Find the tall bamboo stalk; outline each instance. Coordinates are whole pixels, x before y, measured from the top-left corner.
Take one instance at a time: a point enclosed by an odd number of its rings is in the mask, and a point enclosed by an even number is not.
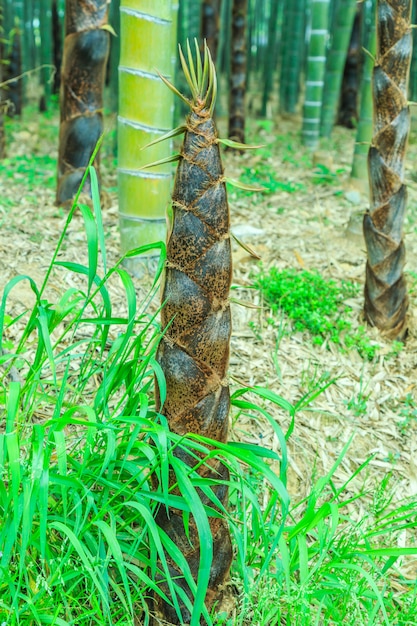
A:
[[[277,40],[278,15],[280,4],[279,0],[272,0],[270,10],[268,21],[268,35],[267,50],[264,67],[264,86],[262,98],[261,113],[262,116],[266,116],[267,112],[267,106],[271,91],[272,91],[274,71],[276,65],[277,49],[278,47]]]
[[[52,90],[54,94],[59,93],[61,81],[62,50],[62,29],[60,20],[57,0],[52,0],[52,18],[51,18],[53,46],[53,63],[55,67],[55,71]]]
[[[156,4],[147,0],[121,0],[120,11],[120,42],[118,144],[119,215],[122,253],[140,246],[165,239],[165,213],[170,200],[172,176],[170,164],[162,164],[150,170],[141,169],[147,164],[163,159],[169,152],[169,146],[159,143],[146,150],[141,149],[171,129],[173,124],[173,94],[165,89],[157,72],[170,79],[173,70],[172,59],[173,46],[176,35],[173,25],[172,0]],[[141,272],[141,262],[132,260],[130,264],[133,272]]]
[[[2,85],[4,78],[5,73],[4,70],[4,60],[5,44],[3,22],[3,7],[0,6],[0,159],[5,158],[6,154],[6,143],[4,123],[4,108],[5,104],[3,95],[4,91]]]
[[[110,107],[112,111],[116,113],[118,110],[119,88],[118,69],[120,58],[120,0],[112,0],[110,7],[109,17],[109,21],[116,35],[111,38],[110,45],[110,54],[109,58],[110,72],[109,82],[110,92]]]
[[[303,144],[313,149],[317,147],[319,140],[320,125],[323,94],[326,59],[326,48],[328,36],[329,6],[329,0],[312,0],[311,5],[311,23],[310,40],[308,46],[306,88],[303,113],[302,140]]]
[[[410,24],[411,0],[377,0],[377,56],[373,74],[374,130],[368,157],[370,188],[370,208],[364,217],[364,233],[368,256],[366,271],[365,294],[365,315],[370,324],[377,327],[389,338],[401,339],[406,335],[408,298],[403,270],[405,262],[405,248],[403,240],[403,221],[406,207],[407,191],[404,181],[404,161],[410,126],[410,114],[408,104],[408,81],[412,47],[412,40]]]
[[[217,67],[220,73],[229,77],[230,71],[230,45],[229,47],[231,24],[231,0],[222,0],[220,18],[220,23],[221,25],[219,37],[219,44],[217,56]]]
[[[248,1],[247,16],[246,23],[252,22],[251,32],[252,34],[250,41],[253,46],[254,51],[253,56],[253,66],[254,74],[258,74],[264,65],[265,37],[266,33],[264,29],[265,25],[266,5],[267,4],[265,0],[252,0],[252,2]]]
[[[3,9],[3,32],[8,36],[13,27],[13,20],[14,18],[11,4],[11,0],[5,0],[2,7]]]
[[[299,98],[300,88],[300,80],[302,72],[305,45],[306,7],[306,0],[285,0],[283,12],[281,43],[281,63],[279,89],[280,109],[281,113],[295,113]]]
[[[37,58],[37,49],[35,41],[34,24],[35,1],[29,2],[24,0],[24,25],[22,29],[22,33],[23,41],[22,39],[24,53],[23,56],[23,69],[26,71],[35,68],[39,62]]]
[[[417,102],[417,29],[413,27],[412,32],[413,43],[412,50],[412,55],[410,73],[410,79],[409,86],[410,98],[413,102]],[[412,6],[412,24],[417,24],[417,3],[413,1]]]
[[[245,136],[245,105],[246,83],[246,37],[245,33],[247,17],[248,0],[233,0],[232,9],[231,57],[230,91],[229,102],[229,122],[228,135],[231,139],[244,144]]]
[[[201,16],[201,39],[206,41],[212,57],[213,62],[216,63],[219,37],[220,24],[221,0],[203,0],[201,8],[202,13]]]
[[[198,38],[201,32],[201,4],[202,0],[181,0],[181,20],[179,24],[179,43],[184,49],[188,38],[193,39]]]
[[[305,49],[306,7],[306,0],[298,0],[290,3],[290,21],[293,25],[292,35],[289,43],[288,62],[288,77],[287,110],[290,114],[295,112],[299,100],[301,79]],[[283,26],[285,29],[285,22]]]
[[[44,108],[45,110],[49,107],[49,103],[52,90],[51,79],[52,74],[51,69],[53,60],[52,53],[52,5],[51,0],[41,0],[40,7],[40,34],[41,38],[40,55],[40,60],[43,67],[41,77],[43,89]]]
[[[25,0],[14,0],[13,8],[15,19],[15,30],[19,32],[20,46],[20,67],[22,72],[23,72],[30,68],[28,66],[28,40],[24,37],[25,31]],[[22,89],[22,96],[23,94],[23,87]]]
[[[325,79],[323,98],[323,105],[321,113],[321,136],[330,137],[335,121],[339,101],[342,78],[354,21],[357,5],[356,0],[339,0],[336,6],[336,12],[332,32],[331,47],[328,54],[326,66]]]
[[[367,166],[369,147],[372,138],[373,124],[372,78],[374,59],[376,52],[376,20],[374,14],[374,18],[371,22],[369,37],[366,47],[367,52],[364,56],[362,76],[360,91],[361,96],[360,103],[359,119],[357,128],[351,174],[351,181],[355,187],[365,194],[369,193],[369,184]]]
[[[199,68],[196,79],[187,76],[193,97],[189,104],[191,112],[186,121],[186,128],[173,193],[173,221],[167,244],[167,257],[162,302],[161,322],[165,332],[158,349],[157,358],[165,375],[166,385],[166,399],[162,408],[157,397],[158,410],[166,416],[170,429],[181,435],[191,432],[225,442],[228,436],[230,395],[227,374],[231,328],[229,293],[231,278],[231,251],[229,227],[229,211],[216,128],[212,117],[216,93],[215,71],[206,46],[204,68]],[[191,516],[186,533],[182,511],[161,507],[156,520],[188,560],[193,579],[198,580],[201,550],[206,548],[200,545],[197,523]],[[228,575],[232,556],[232,550],[228,528],[222,519],[210,517],[209,522],[213,540],[213,558],[209,575],[206,605],[209,611]],[[182,622],[172,607],[155,597],[156,608],[168,622],[176,624],[190,623],[190,612],[182,606]],[[216,458],[199,468],[199,473],[206,478],[228,480],[228,469]],[[168,561],[172,578],[191,596],[187,583],[177,564],[172,559]],[[227,507],[228,491],[226,484],[215,486],[215,494],[223,506]],[[203,502],[209,504],[208,496],[202,496]],[[190,52],[188,66],[194,64]],[[187,65],[184,60],[185,75],[187,75]],[[197,64],[200,57],[197,46]]]
[[[75,195],[97,142],[103,131],[103,91],[106,65],[109,49],[109,32],[103,28],[107,23],[108,0],[91,0],[86,1],[67,0],[66,4],[64,49],[63,53],[60,100],[61,117],[59,138],[57,203],[62,204],[72,199]],[[84,191],[90,193],[89,181],[85,186]],[[94,166],[99,167],[98,155]]]
[[[363,58],[362,49],[362,10],[363,5],[360,5],[356,13],[353,24],[341,85],[340,102],[337,123],[348,128],[354,128],[358,119],[358,109],[360,85],[361,63]]]
[[[10,82],[8,84],[8,98],[11,104],[8,109],[8,115],[13,116],[22,114],[23,102],[23,81],[21,76],[22,74],[22,42],[21,31],[19,25],[19,20],[16,20],[16,25],[9,34],[10,44],[10,53],[7,77]]]

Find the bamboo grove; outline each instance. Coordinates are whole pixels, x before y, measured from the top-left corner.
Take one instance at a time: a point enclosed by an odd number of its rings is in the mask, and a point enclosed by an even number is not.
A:
[[[148,0],[4,0],[0,21],[0,159],[7,153],[3,117],[25,115],[25,107],[35,104],[43,113],[59,100],[60,116],[56,201],[58,205],[70,204],[83,180],[83,192],[91,195],[91,184],[84,175],[93,154],[96,171],[100,169],[100,152],[94,152],[104,129],[104,113],[111,110],[118,137],[112,148],[117,154],[118,206],[122,253],[144,246],[166,239],[166,259],[161,301],[161,335],[156,360],[165,380],[166,396],[162,401],[157,380],[155,397],[156,409],[176,436],[193,433],[225,444],[228,438],[230,399],[228,373],[231,326],[229,295],[232,278],[229,207],[215,118],[228,118],[226,146],[244,150],[245,124],[249,101],[260,116],[286,115],[299,116],[299,142],[314,152],[340,122],[356,136],[351,178],[354,186],[367,191],[369,170],[370,204],[363,221],[367,255],[364,309],[366,320],[391,339],[406,340],[408,299],[404,276],[405,254],[403,227],[407,196],[404,165],[410,126],[409,100],[417,100],[417,54],[413,53],[412,11],[417,12],[412,0],[297,0],[167,0],[161,4]],[[201,502],[216,512],[210,518],[212,562],[207,575],[206,607],[211,610],[228,578],[234,550],[223,513],[228,509],[228,467],[216,458],[198,468],[198,476],[208,483],[219,481],[209,492],[201,490]],[[193,515],[184,524],[184,511],[169,505],[160,507],[155,517],[159,526],[186,559],[193,582],[198,581],[203,547]],[[155,613],[171,624],[192,622],[192,587],[173,558],[168,561],[169,573],[183,591],[180,617],[170,601],[170,587],[165,579],[156,580],[163,593],[152,593],[150,604]],[[137,281],[144,274],[143,261],[131,261],[129,268]],[[172,156],[172,139],[184,134],[179,154]],[[191,467],[199,463],[180,450],[176,454]],[[169,487],[176,491],[174,476],[170,473]],[[185,123],[174,121],[184,116],[184,107],[188,110]],[[171,163],[178,164],[174,180]]]

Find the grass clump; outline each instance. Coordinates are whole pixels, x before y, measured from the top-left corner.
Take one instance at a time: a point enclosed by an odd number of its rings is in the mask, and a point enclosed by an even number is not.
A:
[[[302,332],[307,331],[311,335],[313,344],[322,345],[326,341],[331,341],[343,350],[355,348],[362,357],[372,361],[379,346],[371,343],[366,334],[363,326],[359,326],[357,330],[353,329],[351,308],[345,303],[346,299],[356,296],[359,288],[351,282],[345,281],[338,283],[333,280],[326,280],[318,272],[300,271],[293,269],[285,269],[281,271],[273,267],[267,272],[262,272],[255,281],[255,286],[260,289],[267,303],[274,313],[281,311],[290,319],[294,330]]]
[[[3,164],[6,176],[13,179],[15,184],[24,185],[29,191],[33,191],[37,186],[53,189],[56,181],[56,157],[48,155],[34,155],[30,156],[24,155],[18,156],[11,156],[3,160]]]
[[[165,246],[161,243],[128,252],[129,257],[156,247],[161,255],[151,292],[139,303],[132,278],[119,262],[108,267],[96,172],[90,165],[87,171],[92,180],[93,208],[80,203],[76,197],[41,285],[28,275],[15,276],[5,285],[0,304],[0,439],[0,624],[23,625],[91,626],[149,624],[153,599],[159,596],[173,606],[179,618],[182,603],[192,612],[192,626],[197,626],[204,619],[209,626],[217,622],[204,605],[213,554],[209,520],[223,516],[229,524],[237,549],[237,565],[243,585],[250,587],[248,562],[255,559],[267,569],[274,553],[264,539],[288,512],[289,499],[284,483],[284,470],[278,474],[271,470],[270,463],[286,465],[285,437],[271,416],[281,447],[280,453],[240,443],[220,443],[200,436],[171,434],[164,417],[156,412],[154,392],[156,377],[162,404],[166,396],[165,380],[155,356],[161,334],[152,300],[165,258]],[[185,556],[156,520],[161,506],[181,511],[185,532],[192,518],[197,526],[201,565],[195,581]],[[86,263],[65,261],[63,242],[76,212],[82,215],[87,239]],[[229,513],[219,500],[215,492],[216,479],[200,476],[202,466],[211,467],[214,462],[226,465],[230,474],[228,485],[233,506]],[[14,317],[9,311],[9,295],[22,280],[34,294],[34,306]],[[250,476],[256,471],[273,496],[270,511],[266,515]],[[48,294],[51,274],[57,272],[77,285],[53,297]],[[125,295],[125,306],[114,313],[110,285],[118,279]],[[183,589],[168,565],[177,563],[193,595],[184,597]],[[231,398],[238,410],[246,406],[244,389]],[[251,414],[258,409],[251,403]],[[253,528],[247,533],[248,520]],[[275,400],[266,389],[269,400]]]
[[[275,546],[271,566],[267,572],[260,566],[260,574],[252,582],[250,593],[243,593],[240,613],[227,626],[269,626],[283,622],[298,625],[317,624],[332,626],[350,623],[355,624],[391,625],[413,623],[417,602],[415,587],[415,576],[408,577],[407,572],[414,571],[417,549],[413,547],[399,547],[402,538],[408,536],[408,546],[413,544],[417,506],[415,497],[394,505],[393,500],[395,489],[390,483],[392,476],[387,475],[373,492],[371,507],[367,501],[371,495],[364,487],[366,479],[360,477],[369,469],[370,457],[341,484],[335,475],[352,442],[348,442],[341,451],[330,471],[316,480],[306,498],[294,502],[281,525],[276,522],[270,526],[264,540],[271,546]],[[366,512],[356,519],[352,512],[363,505]],[[352,481],[364,485],[352,489]]]
[[[256,188],[260,188],[264,194],[273,194],[279,192],[293,193],[297,191],[302,191],[305,187],[303,183],[289,180],[290,181],[277,180],[275,169],[267,162],[261,162],[255,167],[244,167],[241,175],[239,179],[243,184],[253,186]],[[253,191],[247,191],[238,189],[238,194],[245,195],[253,194]]]

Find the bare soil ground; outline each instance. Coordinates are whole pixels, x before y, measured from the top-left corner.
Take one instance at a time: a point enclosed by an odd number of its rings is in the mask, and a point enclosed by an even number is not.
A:
[[[269,313],[258,290],[252,289],[253,277],[259,270],[259,262],[236,244],[234,248],[234,297],[257,307],[233,306],[234,326],[230,367],[232,385],[263,385],[274,391],[292,403],[322,384],[335,379],[306,409],[297,413],[294,431],[289,441],[289,493],[295,500],[308,494],[314,481],[330,469],[346,442],[352,437],[352,443],[338,470],[335,480],[338,485],[344,483],[369,456],[374,455],[365,472],[353,480],[349,487],[352,493],[362,489],[364,482],[375,490],[387,473],[391,471],[394,500],[417,495],[417,401],[416,378],[417,350],[416,306],[417,218],[417,188],[413,181],[413,162],[417,147],[412,136],[408,155],[409,201],[405,229],[410,292],[410,329],[406,344],[398,353],[372,329],[368,329],[370,338],[381,346],[373,361],[363,360],[354,349],[344,354],[331,341],[316,347],[307,333],[292,332],[290,322],[282,317],[268,324]],[[300,119],[278,119],[268,124],[249,123],[249,139],[260,140],[270,148],[271,155],[262,159],[283,185],[272,193],[247,195],[231,190],[230,203],[233,228],[237,236],[258,253],[265,268],[275,266],[280,269],[292,267],[319,271],[323,277],[354,282],[363,286],[365,271],[365,249],[361,233],[361,216],[367,206],[367,198],[352,191],[349,180],[355,133],[337,128],[331,142],[325,142],[322,159],[329,171],[327,178],[317,185],[311,155],[299,146]],[[40,285],[68,213],[54,204],[54,183],[58,120],[56,115],[39,123],[38,116],[26,113],[22,123],[11,122],[8,128],[8,158],[22,160],[18,169],[6,160],[0,171],[0,291],[10,279],[20,274],[28,274]],[[115,166],[109,138],[103,149],[104,225],[110,264],[117,261],[119,249]],[[279,450],[272,428],[266,421],[240,419],[233,426],[233,437]],[[71,224],[60,259],[81,262],[86,259],[86,240],[82,219],[78,215]],[[253,153],[238,154],[227,151],[224,158],[226,175],[238,179],[243,168],[252,168],[254,184],[262,158]],[[10,293],[7,310],[10,315],[17,315],[32,305],[35,300],[26,280],[22,281]],[[54,300],[78,279],[59,269],[53,271],[48,292]],[[362,325],[362,287],[359,295],[348,302],[354,312],[353,325]],[[114,306],[122,311],[125,304],[123,288],[115,281],[110,290]],[[289,415],[269,406],[284,431],[289,427]],[[149,279],[135,278],[138,292],[145,292]],[[351,513],[360,517],[361,510]]]

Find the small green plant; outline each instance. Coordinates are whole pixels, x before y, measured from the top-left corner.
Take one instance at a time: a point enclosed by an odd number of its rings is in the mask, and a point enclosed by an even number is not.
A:
[[[399,412],[399,416],[403,419],[398,423],[398,428],[403,435],[407,434],[413,426],[417,425],[417,404],[415,400],[411,394],[408,392],[405,398],[402,403],[402,407]]]
[[[355,416],[358,417],[366,415],[367,411],[367,403],[369,395],[364,394],[360,391],[359,393],[354,396],[348,401],[346,403],[347,408],[352,411]]]
[[[239,180],[245,184],[262,188],[263,193],[268,194],[284,191],[288,193],[293,193],[305,189],[305,184],[291,180],[287,181],[278,180],[276,172],[268,162],[263,161],[255,167],[244,167]],[[240,190],[236,192],[248,195],[250,192]]]
[[[338,168],[334,173],[330,168],[323,164],[317,164],[314,169],[311,181],[314,185],[333,185],[339,182],[340,176],[346,171],[342,168]]]
[[[285,269],[281,271],[273,267],[267,273],[263,272],[255,279],[255,286],[261,290],[266,301],[273,312],[283,311],[292,322],[293,329],[301,332],[308,331],[311,335],[313,344],[320,345],[329,340],[340,346],[341,350],[356,348],[362,357],[370,360],[374,358],[378,346],[370,342],[362,326],[356,331],[352,330],[351,309],[345,303],[346,299],[357,295],[358,287],[352,283],[345,281],[338,283],[333,280],[326,280],[318,272],[300,271],[293,269]]]
[[[366,327],[360,324],[356,330],[355,330],[350,327],[350,332],[347,332],[342,339],[346,349],[356,349],[361,356],[368,361],[372,361],[376,355],[379,349],[379,345],[375,342],[371,342],[366,332]],[[388,358],[393,354],[390,352],[387,356]],[[349,311],[347,311],[347,315],[349,315]],[[392,342],[396,344],[400,342]]]
[[[331,379],[330,373],[327,371],[320,371],[318,363],[309,362],[306,367],[302,370],[301,375],[301,388],[306,391],[307,395],[309,396],[319,389],[328,384]]]
[[[33,191],[36,186],[40,186],[49,188],[53,188],[56,182],[56,158],[49,155],[31,155],[33,156],[21,155],[23,156],[9,157],[2,161],[2,165],[5,169],[4,171],[8,178],[14,178],[14,184],[26,187],[29,191]]]
[[[409,289],[410,295],[416,295],[417,291],[417,272],[412,271],[408,271],[407,274],[407,281]]]

